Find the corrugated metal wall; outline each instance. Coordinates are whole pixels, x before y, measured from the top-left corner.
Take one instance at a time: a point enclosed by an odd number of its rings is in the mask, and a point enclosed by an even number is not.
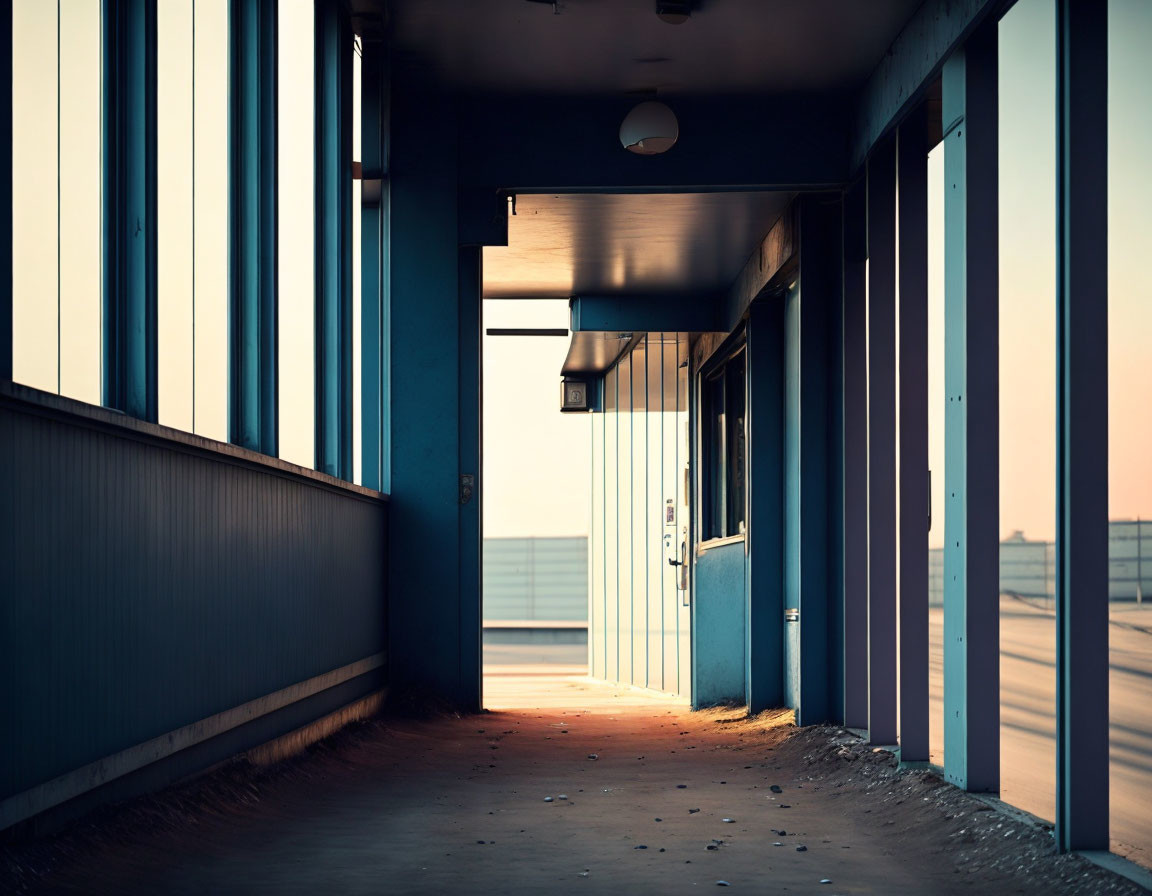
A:
[[[485,620],[544,620],[587,621],[589,601],[588,537],[488,538],[483,541],[483,607]]]
[[[592,432],[592,483],[590,552],[589,663],[592,676],[688,696],[690,685],[690,610],[677,587],[678,570],[668,564],[667,533],[677,557],[682,527],[688,525],[683,482],[687,461],[688,384],[687,371],[688,347],[686,335],[650,333],[604,377],[604,412],[594,414]],[[672,518],[666,515],[671,498]]]
[[[291,471],[286,464],[247,459],[245,453],[192,437],[168,442],[161,428],[128,420],[117,424],[112,413],[17,387],[0,396],[0,720],[0,799],[165,733],[385,650],[387,503],[365,491]],[[382,686],[382,669],[342,689],[353,700]]]

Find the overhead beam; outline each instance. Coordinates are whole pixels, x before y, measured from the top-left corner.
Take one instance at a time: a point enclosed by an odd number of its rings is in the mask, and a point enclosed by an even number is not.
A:
[[[576,296],[571,299],[571,331],[576,332],[634,331],[651,332],[706,332],[723,330],[722,298],[690,294],[667,296]]]
[[[797,245],[795,211],[791,203],[750,255],[726,296],[719,329],[727,332],[732,330],[743,316],[751,304],[768,286],[791,270],[795,260]]]
[[[847,169],[846,126],[850,106],[837,96],[789,96],[764,98],[682,98],[666,100],[679,119],[680,139],[674,147],[659,156],[640,156],[625,150],[618,138],[619,125],[636,100],[618,97],[576,98],[562,97],[479,99],[459,103],[462,144],[468,148],[461,156],[461,187],[520,192],[573,192],[704,191],[755,189],[795,190],[837,186],[844,181]],[[781,121],[789,123],[786,139],[780,132]]]
[[[865,84],[855,109],[848,169],[853,173],[862,166],[872,146],[896,125],[920,100],[930,84],[941,72],[945,61],[988,17],[1011,5],[1010,0],[926,0],[906,24]]]

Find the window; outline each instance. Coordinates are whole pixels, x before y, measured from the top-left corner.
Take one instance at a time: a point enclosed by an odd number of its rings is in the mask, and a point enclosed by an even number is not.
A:
[[[746,456],[745,421],[745,353],[742,345],[703,377],[701,392],[702,447],[701,458],[702,482],[702,541],[745,534]]]

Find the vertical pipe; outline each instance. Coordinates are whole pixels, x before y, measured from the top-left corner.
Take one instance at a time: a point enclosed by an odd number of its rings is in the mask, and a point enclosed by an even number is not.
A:
[[[12,66],[10,62],[0,67],[0,380],[10,380],[12,376],[13,328],[12,227]],[[1,0],[0,5],[0,46],[12,49],[12,0]]]
[[[898,572],[899,626],[900,760],[923,763],[929,760],[928,543],[928,334],[927,305],[928,275],[927,149],[926,120],[922,109],[903,123],[898,133],[898,165],[899,243],[898,247],[899,317],[898,369],[899,373],[899,568]]]
[[[345,480],[352,477],[352,400],[351,191],[351,97],[352,33],[344,6],[335,0],[317,0],[315,27],[315,216],[315,257],[316,469]]]
[[[868,516],[867,491],[867,346],[866,287],[867,229],[866,183],[860,179],[845,191],[843,235],[844,259],[842,305],[843,359],[842,377],[843,419],[843,715],[845,726],[861,729],[868,726],[868,675],[867,538]]]
[[[229,16],[229,441],[268,455],[278,454],[277,279],[277,6],[275,0],[231,0]]]
[[[896,261],[895,228],[896,219],[895,140],[888,136],[876,143],[868,162],[868,312],[868,637],[869,739],[875,744],[895,744],[897,740],[896,538],[896,394],[895,311]]]
[[[142,420],[157,421],[157,362],[156,91],[156,0],[107,0],[101,7],[102,49],[102,189],[101,194],[102,258],[102,398],[105,405]]]
[[[970,791],[998,791],[1000,776],[999,631],[999,483],[998,114],[997,32],[994,22],[977,33],[945,63],[943,74],[943,110],[945,153],[945,525],[944,574],[944,720],[946,776],[951,783]]]
[[[1108,421],[1107,52],[1107,4],[1077,0],[1059,0],[1057,7],[1057,518],[1057,839],[1060,850],[1109,848],[1108,479]]]

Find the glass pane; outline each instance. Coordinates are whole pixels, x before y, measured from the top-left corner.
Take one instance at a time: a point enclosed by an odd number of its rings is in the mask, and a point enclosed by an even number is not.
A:
[[[930,702],[929,729],[930,762],[941,767],[944,762],[943,669],[943,611],[944,589],[943,567],[945,494],[944,489],[944,436],[946,396],[944,372],[944,187],[945,183],[944,146],[942,141],[930,151],[927,158],[928,210],[928,440],[929,468],[931,472],[929,548],[929,698]]]
[[[14,0],[12,7],[13,127],[12,167],[20,176],[13,176],[13,240],[13,380],[53,393],[59,390],[59,288],[58,225],[59,221],[58,160],[58,38],[57,5],[39,0]]]
[[[228,0],[196,0],[194,7],[194,226],[194,350],[195,382],[194,415],[195,432],[220,441],[227,441],[228,363]]]
[[[1110,0],[1109,10],[1109,227],[1109,414],[1110,624],[1111,849],[1147,867],[1152,867],[1152,714],[1152,518],[1152,365],[1148,358],[1152,340],[1152,289],[1146,271],[1152,232],[1147,216],[1152,199],[1152,124],[1147,113],[1152,106],[1152,65],[1147,52],[1152,43],[1152,6],[1144,0]]]
[[[1022,0],[1001,20],[999,62],[1000,454],[1001,798],[1045,819],[1054,819],[1055,759],[1055,627],[1052,559],[1055,534],[1055,346],[1055,9],[1053,0]]]
[[[158,369],[157,373],[159,423],[194,432],[194,202],[195,198],[193,108],[195,90],[193,77],[194,69],[193,0],[167,0],[157,6],[157,158]]]
[[[59,100],[60,276],[60,393],[95,405],[101,402],[101,318],[100,117],[100,32],[100,0],[59,0],[60,95]]]
[[[279,453],[282,459],[310,468],[315,464],[314,288],[314,4],[305,0],[282,0],[278,12],[278,201],[279,381],[278,385]]]

